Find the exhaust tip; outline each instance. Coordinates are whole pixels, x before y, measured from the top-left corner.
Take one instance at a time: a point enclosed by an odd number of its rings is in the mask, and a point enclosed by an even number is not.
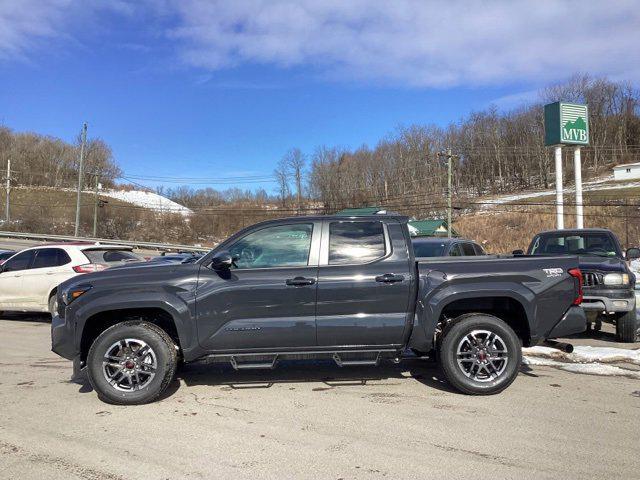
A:
[[[561,351],[565,353],[571,353],[574,351],[574,347],[572,344],[553,340],[547,340],[543,343],[547,346]]]

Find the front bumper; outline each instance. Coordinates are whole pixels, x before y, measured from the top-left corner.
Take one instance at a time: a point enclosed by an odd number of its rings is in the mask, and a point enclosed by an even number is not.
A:
[[[74,339],[74,332],[72,326],[63,318],[58,315],[54,315],[52,318],[51,329],[52,351],[64,358],[71,360],[79,356]]]
[[[562,318],[545,337],[549,339],[563,337],[580,333],[586,331],[587,325],[587,319],[584,310],[578,306],[571,306]]]
[[[590,311],[607,312],[626,312],[633,311],[636,307],[635,294],[633,290],[619,288],[617,289],[585,289],[584,294],[583,301],[581,305],[583,309]]]

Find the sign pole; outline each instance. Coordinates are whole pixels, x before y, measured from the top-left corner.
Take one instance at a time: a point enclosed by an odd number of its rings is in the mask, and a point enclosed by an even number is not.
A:
[[[555,163],[556,185],[556,210],[557,222],[556,229],[564,229],[563,212],[564,214],[563,200],[562,157],[562,146],[555,146]]]
[[[584,229],[583,216],[583,203],[582,186],[581,163],[581,146],[576,146],[574,150],[574,160],[575,182],[576,215],[576,225],[578,229]]]

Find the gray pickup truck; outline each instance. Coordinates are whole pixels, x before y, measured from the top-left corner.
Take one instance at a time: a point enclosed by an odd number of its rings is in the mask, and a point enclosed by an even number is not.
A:
[[[527,251],[529,255],[578,256],[578,265],[583,275],[584,291],[582,306],[586,314],[588,330],[593,323],[595,330],[599,330],[603,321],[615,324],[617,340],[621,342],[634,343],[637,337],[640,324],[637,319],[634,287],[637,280],[626,262],[640,258],[640,249],[630,247],[624,254],[616,235],[611,230],[596,228],[585,229],[544,231],[534,236]],[[513,251],[517,254],[522,251]]]
[[[86,369],[91,384],[102,401],[119,404],[136,404],[155,401],[172,380],[179,361],[190,362],[207,357],[230,362],[234,368],[273,368],[281,358],[329,358],[340,366],[377,364],[384,358],[399,360],[407,349],[436,355],[450,384],[467,394],[494,394],[508,387],[517,376],[521,362],[521,345],[535,345],[547,339],[585,331],[586,321],[581,307],[581,279],[577,257],[503,257],[415,258],[405,216],[381,215],[366,217],[298,217],[264,222],[242,230],[194,263],[118,267],[65,281],[58,289],[58,313],[52,320],[52,351],[74,362],[75,370]]]

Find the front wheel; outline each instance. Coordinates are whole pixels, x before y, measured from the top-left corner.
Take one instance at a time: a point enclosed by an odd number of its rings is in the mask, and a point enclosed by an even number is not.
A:
[[[50,297],[48,301],[48,310],[52,317],[56,315],[57,314],[58,306],[57,297],[56,293],[53,293]]]
[[[618,342],[627,343],[632,343],[636,341],[637,331],[638,327],[635,308],[633,311],[619,314],[616,320],[616,338]]]
[[[469,314],[458,317],[446,331],[440,345],[439,356],[442,368],[447,379],[455,388],[466,394],[485,395],[498,393],[507,388],[517,377],[522,359],[521,343],[517,335],[505,322],[494,316],[483,314]]]
[[[101,333],[91,346],[87,358],[88,376],[91,384],[101,400],[111,404],[132,405],[148,403],[157,399],[173,379],[177,364],[177,354],[175,345],[167,333],[154,324],[140,321],[128,321],[112,326]]]

